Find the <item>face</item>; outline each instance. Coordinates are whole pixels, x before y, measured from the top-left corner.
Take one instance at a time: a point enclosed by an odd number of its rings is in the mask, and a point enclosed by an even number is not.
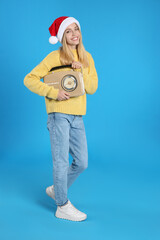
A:
[[[70,47],[74,49],[79,44],[80,38],[80,31],[78,25],[75,23],[70,24],[68,27],[67,27],[65,31],[66,41],[69,46],[70,44]]]

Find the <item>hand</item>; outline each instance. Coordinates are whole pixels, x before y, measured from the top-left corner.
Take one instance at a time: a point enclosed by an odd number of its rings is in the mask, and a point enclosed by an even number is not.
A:
[[[82,66],[83,65],[79,62],[73,61],[72,64],[72,68],[81,68]]]
[[[57,98],[57,100],[61,101],[62,100],[69,99],[69,95],[70,97],[69,93],[68,93],[63,90],[59,90]]]

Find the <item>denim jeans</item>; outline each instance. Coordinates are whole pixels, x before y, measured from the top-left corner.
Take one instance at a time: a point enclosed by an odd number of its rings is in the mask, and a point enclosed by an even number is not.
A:
[[[80,174],[84,170],[88,167],[88,156],[87,141],[86,137],[84,124],[82,115],[76,115],[68,114],[57,112],[48,113],[47,128],[49,130],[50,136],[51,148],[53,163],[53,174],[55,197],[55,201],[56,205],[61,206],[68,202],[67,193],[68,189]],[[72,164],[69,165],[69,152],[73,159]]]

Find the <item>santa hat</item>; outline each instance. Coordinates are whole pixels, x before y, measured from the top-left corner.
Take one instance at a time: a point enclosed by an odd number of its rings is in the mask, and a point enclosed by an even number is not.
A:
[[[79,23],[75,18],[71,17],[63,16],[64,17],[60,17],[56,19],[55,20],[49,28],[49,33],[50,31],[51,37],[49,38],[49,42],[52,44],[56,44],[58,41],[61,42],[63,35],[64,32],[69,25],[73,23],[76,23],[79,27],[80,29],[80,25]]]

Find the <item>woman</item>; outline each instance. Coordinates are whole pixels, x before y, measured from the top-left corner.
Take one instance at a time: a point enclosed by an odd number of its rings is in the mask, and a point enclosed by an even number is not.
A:
[[[45,97],[46,108],[48,116],[47,127],[50,133],[50,138],[53,163],[53,169],[54,185],[47,188],[46,193],[55,200],[57,207],[55,215],[56,217],[75,221],[81,221],[86,219],[87,215],[75,208],[67,197],[67,191],[68,189],[79,175],[82,172],[88,167],[88,159],[87,142],[83,118],[86,113],[86,93],[91,94],[95,93],[98,87],[98,78],[93,59],[90,53],[85,50],[83,45],[80,24],[74,17],[58,17],[49,28],[51,36],[48,41],[52,44],[55,44],[59,41],[62,45],[59,50],[53,51],[44,58],[42,62],[33,69],[24,79],[24,85],[33,92]],[[77,97],[70,97],[69,93],[63,90],[59,90],[40,81],[40,79],[47,75],[51,68],[62,65],[67,65],[71,64],[72,68],[78,69],[75,71],[81,71],[81,66],[83,70],[83,78],[85,90],[85,94]],[[69,152],[73,158],[73,163],[69,166]]]

